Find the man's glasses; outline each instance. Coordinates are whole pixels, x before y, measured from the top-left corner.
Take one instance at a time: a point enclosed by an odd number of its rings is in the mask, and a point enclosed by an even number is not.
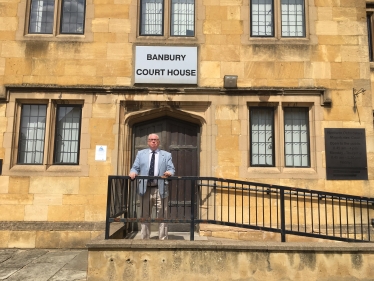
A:
[[[159,141],[159,139],[148,139],[148,141]]]

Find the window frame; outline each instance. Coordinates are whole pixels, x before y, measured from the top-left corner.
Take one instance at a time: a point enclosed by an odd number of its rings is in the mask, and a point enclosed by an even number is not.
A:
[[[366,3],[366,19],[367,27],[368,45],[368,49],[369,53],[368,54],[369,58],[369,62],[373,63],[374,61],[374,3]]]
[[[308,169],[312,168],[312,153],[311,148],[313,135],[311,131],[311,123],[313,119],[311,115],[314,104],[306,102],[288,102],[280,101],[278,102],[272,102],[263,104],[261,103],[248,103],[248,135],[248,168],[251,169],[262,168],[271,170],[273,168],[281,170],[283,169],[289,171],[300,169]],[[307,122],[308,130],[308,166],[286,166],[285,149],[285,110],[287,108],[306,108],[308,120]],[[273,152],[272,150],[274,165],[252,165],[252,142],[251,115],[250,110],[253,108],[269,108],[273,108],[274,115],[273,116]]]
[[[193,27],[194,25],[193,35],[172,35],[172,0],[161,0],[163,8],[162,23],[162,27],[161,34],[142,34],[142,28],[143,12],[142,14],[143,1],[147,0],[138,0],[138,8],[139,6],[138,12],[137,25],[138,27],[137,36],[141,38],[147,37],[162,38],[164,37],[169,38],[185,38],[187,39],[192,38],[196,38],[197,20],[196,10],[197,0],[193,0],[194,4],[194,18]]]
[[[54,17],[53,30],[52,34],[28,33],[29,28],[30,10],[31,0],[21,0],[18,4],[18,10],[20,11],[18,14],[18,20],[19,22],[16,33],[16,40],[23,41],[32,41],[36,40],[41,41],[46,41],[50,42],[54,41],[59,42],[65,42],[66,40],[70,40],[74,42],[92,42],[93,38],[92,23],[94,15],[94,9],[93,0],[85,0],[84,32],[80,34],[63,33],[59,32],[60,28],[60,9],[55,8],[54,13]],[[58,3],[61,3],[61,0],[58,0]]]
[[[82,109],[83,105],[77,104],[56,104],[55,108],[56,110],[54,126],[54,138],[53,145],[54,143],[53,154],[53,165],[79,165],[80,155],[81,134],[82,120]],[[75,153],[77,154],[77,158],[76,162],[58,162],[56,161],[58,148],[57,147],[57,143],[58,125],[59,123],[57,119],[59,111],[59,109],[65,107],[69,107],[78,108],[80,109],[79,116],[79,120],[78,137],[77,142],[78,142],[77,146],[77,150]],[[68,152],[71,153],[71,151]]]
[[[299,40],[304,40],[309,38],[308,31],[309,31],[308,24],[309,20],[308,13],[308,0],[303,0],[303,36],[282,36],[282,11],[281,6],[282,0],[272,0],[273,14],[273,36],[268,35],[268,36],[257,35],[253,35],[252,14],[252,0],[248,0],[248,21],[244,19],[245,32],[243,33],[248,36],[250,40],[260,40],[262,39],[267,41],[272,40],[290,40],[294,41]],[[242,41],[243,43],[246,41]]]
[[[32,4],[34,0],[27,0],[26,22],[25,33],[36,36],[34,35],[46,35],[55,36],[62,35],[79,36],[83,36],[85,33],[86,20],[87,8],[87,1],[83,0],[84,2],[84,6],[83,19],[84,17],[83,25],[83,29],[81,33],[74,33],[62,32],[63,7],[65,0],[54,0],[52,28],[52,32],[51,33],[39,32],[31,32],[30,29],[31,23],[30,25],[31,18]]]
[[[18,134],[17,145],[17,149],[15,157],[17,166],[18,165],[43,165],[44,161],[45,149],[46,142],[47,124],[47,117],[48,105],[45,103],[21,103],[19,106],[20,116],[18,122],[17,130]],[[25,109],[23,108],[26,106],[45,106],[45,112],[44,119],[45,117],[44,129],[42,145],[41,150],[42,148],[41,157],[41,162],[39,163],[22,162],[20,159],[25,157],[25,155],[21,157],[21,142],[22,120],[24,116],[23,113]],[[25,140],[27,142],[31,140],[28,138]],[[31,150],[31,152],[35,154],[35,150]]]
[[[310,147],[311,143],[310,136],[309,112],[310,108],[306,107],[299,106],[295,107],[286,106],[282,108],[283,116],[283,130],[284,140],[283,144],[284,160],[284,166],[288,168],[310,168],[311,164],[309,163],[311,162]],[[304,109],[307,118],[306,119],[306,124],[307,140],[307,155],[308,159],[307,161],[307,165],[303,166],[303,165],[298,166],[296,165],[287,165],[287,161],[286,159],[287,155],[286,150],[286,117],[285,119],[286,111],[288,110],[297,109]]]
[[[15,120],[13,129],[15,133],[13,140],[13,144],[11,160],[11,168],[15,166],[78,166],[80,165],[82,134],[83,111],[84,101],[80,100],[64,100],[32,99],[24,100],[26,99],[15,99]],[[46,105],[46,123],[43,150],[43,159],[42,163],[36,164],[29,163],[25,164],[18,161],[19,148],[20,130],[22,111],[22,106],[27,104],[38,105]],[[60,105],[65,106],[80,107],[80,114],[79,139],[78,148],[77,163],[55,163],[54,161],[56,145],[55,145],[57,109]]]
[[[274,139],[275,133],[275,108],[270,106],[271,107],[264,107],[262,106],[258,107],[252,106],[248,109],[250,110],[249,114],[250,136],[249,134],[250,148],[250,166],[253,167],[275,167],[276,162],[275,153],[275,137]],[[271,152],[271,156],[272,164],[267,165],[265,164],[254,164],[254,158],[253,160],[254,155],[252,152],[254,143],[252,137],[253,135],[252,122],[254,111],[254,109],[265,110],[271,113],[272,122],[271,127],[271,142],[270,142],[272,147]],[[259,153],[256,155],[260,155]]]

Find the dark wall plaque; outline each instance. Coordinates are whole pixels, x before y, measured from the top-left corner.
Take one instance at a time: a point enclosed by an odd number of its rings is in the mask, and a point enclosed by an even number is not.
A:
[[[368,180],[366,144],[365,129],[356,129],[334,128],[325,128],[325,142],[326,176],[328,180]]]

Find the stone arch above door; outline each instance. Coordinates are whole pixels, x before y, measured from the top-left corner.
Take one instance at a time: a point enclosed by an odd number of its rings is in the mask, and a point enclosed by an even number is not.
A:
[[[200,126],[200,142],[204,135],[204,126],[206,126],[206,113],[212,103],[208,102],[178,102],[156,101],[123,101],[120,110],[120,125],[119,140],[118,147],[119,147],[117,164],[117,174],[122,175],[128,175],[131,166],[132,138],[133,133],[132,128],[134,124],[145,122],[159,118],[163,118],[167,117],[186,122]]]

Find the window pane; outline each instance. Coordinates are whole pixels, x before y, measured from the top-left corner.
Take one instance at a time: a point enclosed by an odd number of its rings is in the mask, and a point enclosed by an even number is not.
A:
[[[52,34],[53,30],[54,7],[55,0],[31,0],[30,16],[29,29],[29,33]]]
[[[141,0],[141,22],[140,35],[163,35],[163,0]]]
[[[21,117],[19,138],[18,153],[18,157],[17,164],[43,164],[44,146],[45,129],[46,121],[46,105],[29,105],[23,104],[21,110]]]
[[[273,149],[274,145],[273,128],[274,122],[273,124],[274,117],[273,108],[250,108],[250,117],[251,139],[251,166],[274,166],[274,156]]]
[[[54,164],[79,164],[79,149],[81,117],[81,106],[58,106],[57,110],[56,125],[55,145],[54,156]]]
[[[68,34],[83,34],[84,32],[85,7],[85,0],[63,0],[62,3],[61,26],[61,33]]]
[[[171,36],[194,36],[194,7],[195,9],[194,0],[172,0],[171,7]]]
[[[309,133],[308,124],[309,120],[308,115],[308,108],[284,108],[284,116],[285,152],[285,165],[288,167],[310,167],[309,154]]]
[[[305,21],[304,4],[304,0],[281,0],[281,10],[282,32],[282,37],[305,37]]]
[[[369,55],[369,59],[372,63],[373,59],[373,26],[372,21],[373,13],[368,13],[367,16],[367,21],[368,39]]]
[[[274,25],[273,0],[251,0],[251,36],[274,36]]]

